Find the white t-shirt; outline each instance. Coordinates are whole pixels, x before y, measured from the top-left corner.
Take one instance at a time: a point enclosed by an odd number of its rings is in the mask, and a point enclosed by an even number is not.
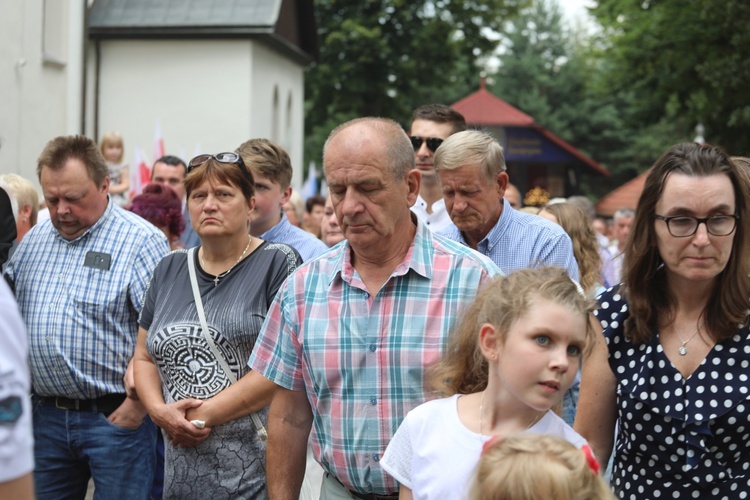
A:
[[[13,480],[33,470],[33,441],[30,397],[30,374],[27,358],[27,333],[17,305],[10,289],[0,276],[0,483]]]
[[[432,212],[430,215],[427,211],[427,202],[419,194],[417,200],[412,207],[412,211],[423,221],[428,228],[434,232],[438,232],[452,223],[452,222],[445,206],[444,200],[442,197],[431,205]]]
[[[435,400],[423,404],[409,412],[390,442],[380,463],[382,468],[402,484],[412,490],[414,499],[466,499],[483,444],[491,438],[471,431],[459,419],[457,408],[458,394],[447,398]],[[552,411],[548,411],[534,426],[524,432],[555,435],[563,438],[580,448],[586,444],[586,440],[578,434]]]

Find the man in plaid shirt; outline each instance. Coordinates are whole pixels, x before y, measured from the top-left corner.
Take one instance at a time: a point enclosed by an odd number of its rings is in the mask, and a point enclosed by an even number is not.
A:
[[[409,211],[419,194],[420,174],[415,168],[411,142],[397,123],[381,118],[363,118],[344,123],[331,133],[324,148],[324,168],[334,207],[347,242],[299,268],[282,286],[269,312],[250,361],[251,367],[279,386],[270,409],[267,472],[270,498],[297,498],[305,467],[305,449],[311,426],[314,456],[326,472],[320,498],[397,498],[399,484],[379,467],[380,456],[407,412],[428,399],[424,370],[442,355],[453,321],[474,297],[480,285],[501,272],[490,260],[466,247],[434,234]]]

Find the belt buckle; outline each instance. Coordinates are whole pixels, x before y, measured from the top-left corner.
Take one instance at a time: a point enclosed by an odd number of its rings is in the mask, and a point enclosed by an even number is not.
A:
[[[79,410],[79,400],[71,400],[68,398],[55,397],[55,408],[63,410]],[[61,404],[62,399],[69,401],[74,401],[73,405],[67,404],[69,405]]]

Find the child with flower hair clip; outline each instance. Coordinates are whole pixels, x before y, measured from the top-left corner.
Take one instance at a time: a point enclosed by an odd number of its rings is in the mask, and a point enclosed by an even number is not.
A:
[[[496,434],[504,437],[526,432],[557,435],[579,447],[586,444],[585,440],[550,409],[559,402],[572,383],[584,351],[594,338],[589,318],[594,305],[562,269],[549,267],[521,270],[496,278],[481,290],[472,304],[457,323],[444,356],[429,372],[430,381],[442,398],[427,402],[409,412],[390,442],[380,463],[383,469],[400,482],[400,499],[462,499],[466,497],[473,472],[480,457],[483,444]]]
[[[587,444],[579,449],[564,439],[551,435],[529,434],[518,434],[504,439],[499,436],[494,437],[485,443],[484,447],[469,494],[469,500],[531,500],[544,499],[567,500],[614,500],[614,496],[599,473],[600,467]]]

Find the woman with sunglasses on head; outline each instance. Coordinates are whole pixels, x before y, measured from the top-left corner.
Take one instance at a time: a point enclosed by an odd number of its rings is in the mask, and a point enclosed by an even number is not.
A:
[[[624,254],[623,283],[603,293],[595,313],[603,330],[590,356],[585,359],[575,429],[588,440],[601,463],[608,463],[617,426],[611,484],[621,498],[700,498],[733,499],[750,490],[750,415],[748,369],[750,362],[749,296],[747,197],[736,166],[724,152],[707,144],[686,143],[673,146],[656,162],[646,180]]]
[[[165,257],[156,268],[144,301],[134,365],[136,391],[152,418],[165,434],[164,498],[265,498],[265,422],[274,384],[264,384],[261,376],[249,370],[247,363],[269,306],[281,284],[300,262],[299,255],[289,246],[269,243],[249,235],[250,216],[255,204],[253,178],[237,153],[222,153],[217,155],[200,155],[190,162],[185,180],[188,208],[192,225],[201,240],[200,246],[189,250],[178,250]],[[223,415],[215,421],[197,412],[221,400],[221,393],[234,383],[243,388],[244,411],[242,415]]]

